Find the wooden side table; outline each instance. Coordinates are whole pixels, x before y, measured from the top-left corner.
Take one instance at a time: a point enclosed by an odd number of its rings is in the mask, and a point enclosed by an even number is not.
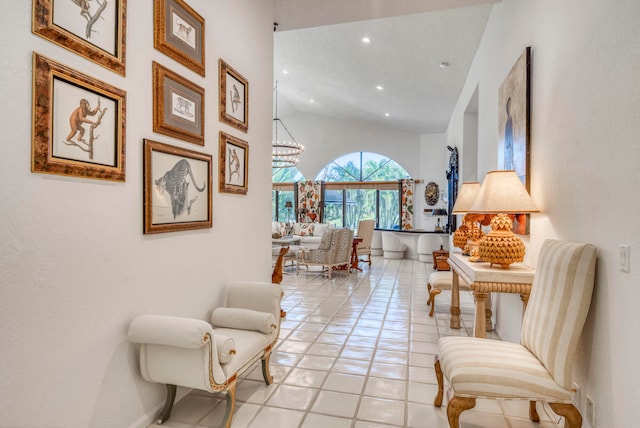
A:
[[[490,325],[491,313],[486,314],[486,303],[491,292],[515,293],[520,294],[523,305],[523,315],[527,304],[535,273],[535,269],[527,265],[520,263],[513,264],[507,269],[492,267],[486,262],[471,263],[468,258],[458,253],[450,253],[448,261],[453,271],[450,328],[460,328],[459,278],[463,279],[470,287],[473,292],[476,305],[475,311],[474,336],[484,338],[487,330],[487,321]]]
[[[433,269],[440,271],[447,271],[451,269],[447,261],[449,255],[449,251],[444,250],[442,244],[439,250],[434,250],[432,254],[433,260]]]

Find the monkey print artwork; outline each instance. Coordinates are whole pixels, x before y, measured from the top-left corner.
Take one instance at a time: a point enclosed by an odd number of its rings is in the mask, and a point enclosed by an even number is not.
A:
[[[230,93],[232,109],[232,112],[236,112],[237,109],[241,102],[239,92],[235,84],[234,83],[233,88],[233,89]]]
[[[93,25],[94,25],[106,8],[108,4],[108,0],[102,0],[102,2],[99,0],[69,0],[73,3],[77,5],[80,9],[80,14],[83,18],[87,20],[85,35],[87,39],[91,39],[92,29]],[[97,4],[97,7],[93,13],[91,13],[93,8],[92,6]]]
[[[100,137],[94,133],[96,128],[100,126],[102,118],[106,112],[107,108],[100,109],[100,100],[98,97],[97,106],[92,110],[89,101],[83,98],[79,101],[79,105],[71,114],[69,118],[69,123],[70,131],[66,138],[65,144],[71,146],[75,146],[88,153],[90,159],[93,159],[93,148],[94,142]],[[87,125],[89,130],[88,143],[85,138],[86,130]],[[92,120],[88,118],[97,115],[96,119]]]

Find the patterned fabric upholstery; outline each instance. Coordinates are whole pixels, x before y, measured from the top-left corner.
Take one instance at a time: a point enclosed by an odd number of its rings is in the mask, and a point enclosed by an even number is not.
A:
[[[478,397],[523,399],[571,405],[571,364],[590,303],[594,283],[596,248],[590,245],[548,240],[542,245],[531,294],[522,325],[521,344],[486,339],[463,337],[444,337],[438,341],[440,352],[436,369],[438,374],[438,363],[444,376],[448,379],[455,397]],[[575,417],[574,409],[569,413]],[[439,380],[440,392],[442,386]]]
[[[547,240],[543,245],[535,276],[528,307],[523,320],[521,342],[527,348],[541,361],[557,383],[567,389],[571,388],[571,378],[573,358],[589,307],[594,283],[596,250],[593,246],[573,243]]]
[[[358,243],[357,252],[358,255],[371,255],[371,247],[374,229],[375,227],[375,220],[361,220],[358,224],[357,238],[363,238],[362,242]]]
[[[320,265],[326,268],[329,278],[334,267],[345,266],[349,266],[352,248],[353,238],[353,231],[349,229],[343,228],[341,229],[330,229],[323,234],[319,248],[306,250],[299,252],[297,256],[297,263],[298,267],[301,265]],[[325,250],[326,242],[330,242],[329,248]]]

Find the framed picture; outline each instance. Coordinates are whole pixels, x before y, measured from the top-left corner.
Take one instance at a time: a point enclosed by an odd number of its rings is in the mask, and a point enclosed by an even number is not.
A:
[[[247,142],[220,131],[219,138],[219,192],[246,195],[248,188],[248,175],[249,147]]]
[[[498,165],[500,169],[509,170],[514,170],[528,191],[530,190],[530,74],[531,48],[527,47],[518,59],[503,82],[499,90],[498,127],[499,132],[498,153]],[[529,230],[528,214],[519,214],[513,222],[513,233],[528,234]]]
[[[205,20],[183,0],[154,0],[154,47],[158,50],[199,74],[205,76]]]
[[[90,1],[71,1],[33,0],[32,32],[119,74],[124,76],[126,72],[125,62],[126,0]]]
[[[219,61],[219,80],[220,84],[219,91],[219,120],[244,132],[248,132],[248,110],[249,90],[248,81],[239,73],[221,59]]]
[[[144,144],[144,234],[149,234],[207,228],[212,228],[212,192],[211,188],[212,178],[212,156],[145,139]]]
[[[187,80],[157,63],[153,61],[153,131],[166,135],[182,139],[200,145],[204,145],[204,89]]]
[[[37,53],[33,53],[33,114],[32,137],[32,157],[31,172],[37,172],[125,182],[125,116],[126,92],[49,59]]]

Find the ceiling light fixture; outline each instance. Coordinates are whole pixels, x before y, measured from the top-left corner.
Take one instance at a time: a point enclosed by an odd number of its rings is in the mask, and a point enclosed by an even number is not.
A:
[[[283,70],[282,73],[286,75],[287,74],[289,73],[288,70]]]
[[[380,91],[381,91],[385,88],[383,86],[379,85],[375,87],[377,88],[376,89]]]
[[[299,161],[298,157],[304,150],[304,146],[298,143],[285,126],[281,119],[278,118],[277,107],[277,80],[274,89],[275,111],[274,109],[275,116],[273,120],[272,156],[272,168],[286,168],[296,166]],[[278,136],[279,132],[278,127],[283,129],[291,140],[289,141],[283,140],[281,141]]]
[[[367,44],[371,42],[370,38],[365,36],[361,39],[362,43],[363,43]]]
[[[388,113],[383,114],[386,116],[384,117],[390,117],[390,114]]]
[[[444,61],[439,64],[440,68],[445,68],[449,67],[450,63],[446,61]]]

